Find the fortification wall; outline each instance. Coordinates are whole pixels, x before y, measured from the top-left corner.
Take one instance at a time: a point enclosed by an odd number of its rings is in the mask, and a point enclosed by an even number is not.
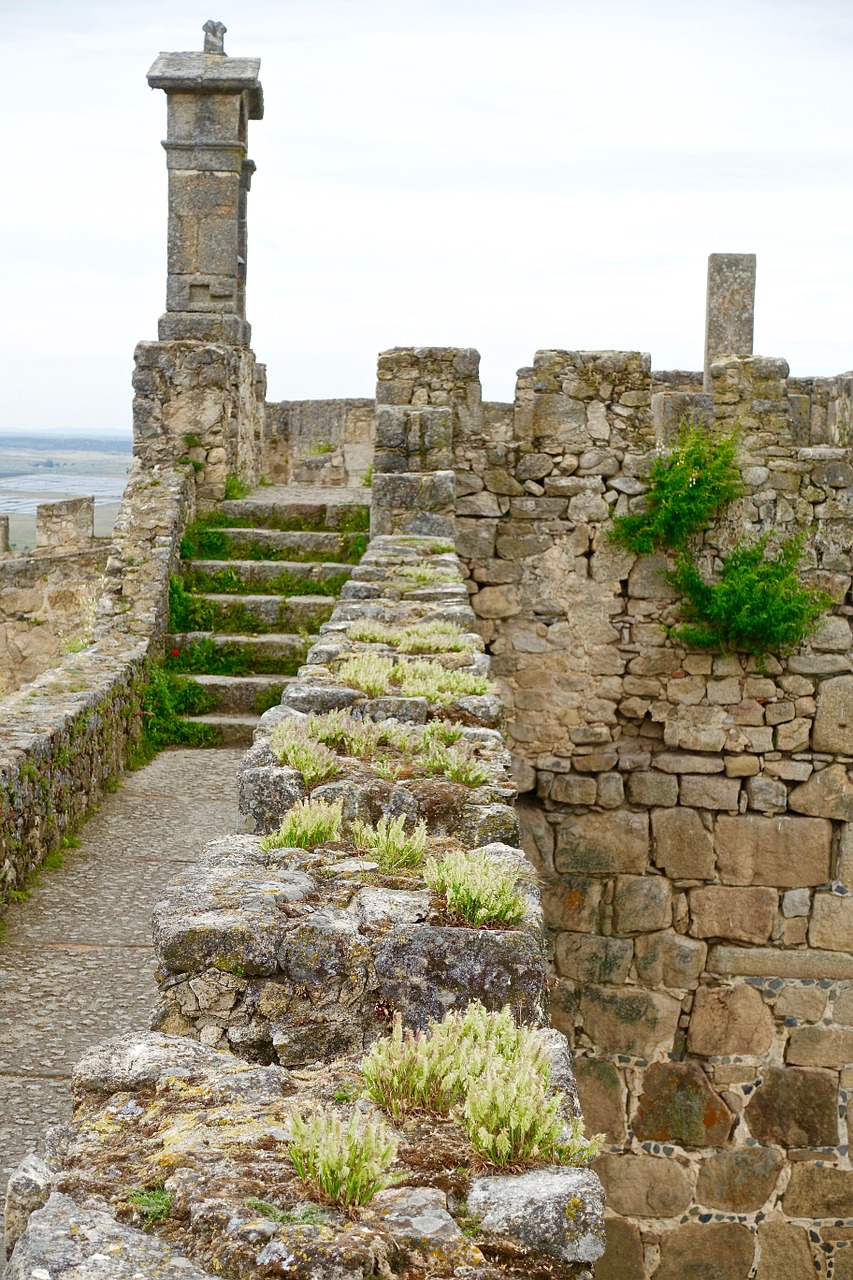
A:
[[[832,380],[834,400],[813,395],[805,415],[803,381],[789,385],[784,360],[723,358],[712,365],[710,397],[677,380],[653,414],[650,360],[639,353],[546,351],[519,375],[512,431],[465,428],[453,437],[459,553],[468,561],[471,600],[509,708],[508,734],[520,788],[538,799],[525,804],[526,847],[540,871],[556,969],[553,1020],[574,1042],[581,1097],[593,1127],[607,1130],[611,1146],[599,1165],[613,1217],[601,1277],[662,1276],[720,1249],[719,1276],[744,1277],[755,1259],[790,1256],[801,1269],[828,1255],[847,1261],[853,1179],[848,1153],[847,1106],[853,1075],[853,874],[850,850],[853,678],[850,625],[851,458],[822,413],[830,402],[837,425],[846,378]],[[740,423],[744,494],[703,537],[698,561],[707,572],[743,536],[808,530],[806,572],[832,594],[836,609],[806,647],[762,669],[740,656],[689,652],[668,639],[663,626],[678,613],[661,558],[635,558],[607,537],[610,516],[638,506],[655,442],[690,407],[720,430]]]

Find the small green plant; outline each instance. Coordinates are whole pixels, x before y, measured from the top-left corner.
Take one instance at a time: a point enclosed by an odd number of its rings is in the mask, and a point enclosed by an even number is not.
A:
[[[172,1196],[161,1183],[148,1189],[134,1188],[126,1195],[127,1202],[142,1212],[143,1216],[143,1223],[146,1228],[168,1217],[172,1206]]]
[[[374,471],[374,465],[372,462],[369,466],[362,479],[362,486],[366,488],[371,488]]]
[[[309,718],[310,733],[324,744],[351,756],[369,759],[387,745],[403,751],[410,747],[410,735],[401,725],[394,721],[377,722],[359,719],[351,715],[345,710],[337,710],[320,715],[312,714]]]
[[[797,572],[803,553],[804,534],[800,534],[782,543],[776,555],[768,554],[769,534],[752,543],[739,545],[724,559],[719,582],[711,583],[704,580],[694,560],[687,553],[680,556],[668,579],[684,597],[685,622],[670,629],[670,634],[684,644],[704,648],[747,651],[759,658],[766,654],[786,652],[799,646],[817,627],[825,611],[832,606],[832,599],[825,591],[804,585]]]
[[[397,1121],[414,1111],[460,1119],[476,1152],[498,1167],[538,1160],[587,1164],[597,1155],[604,1135],[585,1140],[581,1121],[566,1121],[558,1094],[551,1090],[550,1064],[534,1031],[519,1026],[506,1006],[500,1013],[487,1011],[480,1002],[472,1002],[463,1013],[453,1012],[424,1032],[403,1031],[401,1017],[396,1014],[390,1038],[376,1041],[360,1064],[369,1096]]]
[[[342,800],[331,803],[320,800],[307,800],[299,802],[288,811],[277,831],[263,837],[260,845],[265,852],[280,848],[303,848],[312,849],[319,845],[337,840],[342,822]]]
[[[334,452],[334,445],[327,440],[320,440],[316,442],[311,451],[311,456],[320,456],[329,454]]]
[[[141,767],[167,746],[178,745],[200,747],[217,746],[221,737],[217,726],[188,722],[181,717],[205,714],[216,701],[200,686],[174,674],[158,664],[152,664],[142,698],[142,731],[139,745],[131,760],[131,767]]]
[[[198,436],[192,433],[187,433],[183,435],[183,443],[189,448],[196,448],[203,447],[202,442]]]
[[[339,772],[340,764],[338,756],[314,736],[306,722],[289,719],[275,725],[270,736],[269,745],[279,761],[300,772],[309,791],[315,786]]]
[[[393,578],[403,578],[405,587],[411,582],[421,588],[438,585],[446,585],[459,582],[458,574],[448,571],[443,571],[428,564],[396,567]]]
[[[337,670],[338,679],[342,684],[350,685],[363,691],[372,697],[381,696],[387,692],[394,665],[392,659],[373,654],[365,654],[347,659],[341,663]]]
[[[173,576],[170,581],[169,594],[169,630],[175,632],[208,631],[214,628],[216,617],[216,608],[215,603],[193,595],[187,591],[182,580]]]
[[[650,470],[646,510],[613,518],[610,535],[613,540],[635,554],[650,554],[662,548],[682,549],[692,535],[704,529],[718,510],[742,494],[742,483],[736,460],[738,432],[716,437],[694,421],[683,419],[676,443],[669,453],[657,457]]]
[[[305,1182],[344,1208],[367,1204],[377,1192],[389,1186],[395,1180],[389,1171],[396,1158],[396,1141],[390,1130],[381,1121],[363,1118],[354,1114],[346,1127],[335,1110],[320,1108],[306,1119],[294,1112],[291,1122],[291,1138],[288,1154],[298,1175]]]
[[[238,642],[219,644],[210,636],[203,636],[199,640],[177,645],[166,652],[165,663],[169,672],[182,673],[203,673],[239,676],[249,674],[273,674],[283,676],[294,676],[304,659],[304,654],[290,658],[245,648]],[[307,651],[307,639],[304,646]]]
[[[321,1225],[328,1221],[328,1215],[316,1205],[309,1203],[299,1204],[288,1210],[280,1209],[268,1202],[250,1196],[245,1202],[246,1206],[268,1220],[281,1224],[294,1225]]]
[[[446,746],[441,742],[429,736],[429,729],[424,733],[421,750],[416,761],[419,768],[428,776],[442,775],[463,785],[475,787],[484,784],[489,778],[489,769],[485,764],[475,759],[470,747],[464,743],[462,747]]]
[[[241,480],[237,476],[231,475],[226,478],[225,487],[225,500],[239,500],[245,498],[250,491],[250,486]]]
[[[434,704],[447,705],[460,696],[485,694],[493,691],[494,687],[487,677],[463,670],[452,670],[425,660],[414,660],[395,664],[392,659],[376,653],[365,653],[342,661],[336,672],[339,682],[362,690],[373,698],[390,692],[407,697],[424,697]]]
[[[525,913],[525,902],[517,888],[518,875],[515,871],[496,862],[483,853],[470,853],[463,851],[449,851],[437,859],[429,859],[424,866],[424,879],[433,890],[444,897],[449,915],[474,925],[494,924],[511,925],[517,923]]]
[[[379,865],[381,871],[389,873],[418,866],[423,862],[426,849],[427,829],[422,821],[408,834],[405,830],[405,814],[391,820],[384,814],[375,826],[357,820],[352,826],[352,837],[356,850],[373,858]]]
[[[283,684],[275,684],[268,689],[260,692],[255,696],[253,703],[253,710],[256,715],[261,716],[266,711],[275,706],[280,704],[284,686]]]

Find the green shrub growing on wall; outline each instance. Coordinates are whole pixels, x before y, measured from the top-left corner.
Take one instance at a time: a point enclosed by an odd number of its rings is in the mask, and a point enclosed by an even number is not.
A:
[[[651,467],[645,511],[614,517],[611,532],[612,539],[635,554],[651,554],[663,548],[682,549],[690,537],[703,529],[724,505],[740,496],[743,488],[736,460],[737,432],[715,437],[687,418],[682,422],[675,447],[666,455],[659,455]]]
[[[667,628],[669,636],[683,644],[702,648],[745,651],[760,659],[763,655],[788,651],[797,647],[814,631],[833,600],[827,593],[803,583],[797,573],[804,551],[804,533],[783,541],[775,554],[768,552],[769,534],[751,543],[739,542],[723,562],[719,582],[706,582],[686,544],[729,502],[741,495],[742,487],[736,459],[738,433],[715,437],[688,419],[683,420],[676,445],[667,457],[658,457],[651,468],[644,511],[614,518],[610,535],[613,540],[635,554],[651,554],[660,550],[676,551],[678,558],[666,578],[683,597],[684,622]]]
[[[740,544],[724,560],[719,583],[708,583],[703,579],[695,562],[688,554],[680,556],[668,579],[684,597],[685,622],[670,629],[670,635],[684,644],[703,648],[743,650],[756,656],[792,650],[816,629],[825,611],[832,606],[832,598],[825,591],[803,584],[797,572],[803,553],[804,533],[783,542],[776,555],[767,553],[768,534],[751,545]]]

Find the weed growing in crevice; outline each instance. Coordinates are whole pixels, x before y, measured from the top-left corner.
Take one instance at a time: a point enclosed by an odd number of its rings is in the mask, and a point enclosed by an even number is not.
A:
[[[233,675],[263,674],[294,676],[302,662],[310,640],[305,637],[303,652],[297,656],[287,657],[244,648],[238,642],[218,644],[210,637],[204,636],[197,640],[182,644],[167,651],[165,659],[166,667],[171,673]]]
[[[179,677],[158,665],[152,665],[142,698],[142,730],[139,745],[131,755],[128,767],[139,768],[167,746],[178,745],[200,747],[218,746],[222,735],[216,726],[189,722],[183,716],[201,715],[212,709],[215,699],[197,684]]]
[[[423,660],[406,661],[395,664],[393,660],[378,654],[366,653],[344,660],[338,667],[335,673],[340,683],[362,690],[372,698],[392,694],[408,697],[425,697],[433,704],[445,706],[462,696],[481,695],[494,692],[494,687],[488,677],[464,670],[451,669]]]
[[[588,1164],[599,1152],[604,1135],[585,1140],[581,1121],[565,1119],[559,1094],[552,1090],[550,1063],[534,1031],[518,1026],[507,1007],[498,1013],[488,1011],[476,1001],[462,1013],[452,1012],[425,1032],[403,1031],[401,1016],[395,1016],[391,1037],[375,1042],[360,1064],[369,1096],[397,1121],[414,1112],[453,1117],[462,1123],[475,1150],[484,1159],[499,1167],[544,1160],[561,1163]]]
[[[448,916],[472,925],[500,925],[509,926],[520,921],[525,912],[526,904],[517,887],[518,875],[517,871],[490,858],[484,853],[453,850],[445,853],[440,858],[428,860],[424,867],[424,878],[429,886],[444,899]]]
[[[328,1221],[328,1215],[319,1206],[309,1203],[303,1203],[286,1210],[280,1209],[268,1202],[250,1196],[245,1202],[246,1206],[268,1220],[281,1224],[294,1225],[322,1225]]]
[[[235,475],[230,475],[226,477],[224,494],[225,500],[240,500],[244,498],[249,494],[251,487]]]
[[[337,597],[348,578],[348,574],[335,574],[322,579],[303,577],[284,571],[271,578],[263,580],[246,580],[232,568],[211,571],[190,566],[185,573],[184,582],[192,591],[226,594],[276,595],[286,597],[297,595],[314,595],[326,597]]]
[[[375,826],[357,820],[352,827],[352,839],[357,851],[375,860],[383,873],[391,873],[420,866],[423,862],[426,850],[427,830],[423,822],[418,823],[409,834],[405,829],[405,814],[393,819],[384,814]]]
[[[331,803],[320,800],[299,801],[286,814],[278,830],[262,838],[261,847],[266,852],[279,848],[303,848],[312,849],[320,845],[334,841],[338,838],[342,821],[342,800]]]
[[[299,1177],[334,1202],[345,1208],[367,1204],[377,1192],[391,1185],[395,1178],[388,1172],[396,1158],[397,1145],[395,1137],[383,1122],[354,1114],[346,1126],[334,1110],[320,1107],[305,1120],[298,1112],[291,1119],[291,1137],[288,1154]]]
[[[128,1203],[139,1210],[143,1216],[143,1225],[147,1228],[169,1216],[172,1206],[172,1194],[166,1191],[162,1183],[147,1189],[136,1188],[129,1191],[126,1197]]]
[[[438,621],[418,623],[403,627],[386,624],[369,619],[351,624],[348,630],[349,639],[362,642],[386,644],[402,654],[434,654],[448,652],[462,652],[476,648],[475,639],[453,623]]]
[[[307,723],[293,719],[289,719],[274,725],[268,744],[280,762],[300,772],[309,791],[314,787],[327,780],[340,771],[339,757],[313,735]]]

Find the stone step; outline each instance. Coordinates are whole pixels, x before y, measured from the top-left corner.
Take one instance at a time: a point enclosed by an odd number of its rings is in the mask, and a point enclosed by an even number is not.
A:
[[[239,634],[255,635],[264,632],[316,631],[322,623],[330,618],[336,603],[336,598],[318,595],[296,595],[285,597],[274,594],[241,594],[199,593],[197,598],[214,605],[213,630]]]
[[[304,589],[311,584],[324,585],[324,594],[337,595],[344,582],[350,579],[354,566],[346,563],[332,562],[321,563],[281,561],[196,559],[184,562],[184,578],[187,589],[226,592],[247,586],[255,588],[257,592],[281,595],[309,593]]]
[[[253,526],[295,531],[334,530],[342,532],[366,532],[369,526],[369,491],[333,491],[307,487],[301,489],[271,486],[256,491],[248,497],[237,500],[226,500],[218,504],[216,509],[230,519],[251,522]]]
[[[277,633],[253,635],[203,631],[181,632],[165,636],[166,668],[182,674],[217,674],[238,676],[259,674],[293,676],[304,662],[308,648],[318,640],[316,636],[287,633]]]
[[[234,676],[203,674],[191,674],[188,679],[202,688],[212,698],[217,699],[210,709],[221,715],[228,715],[248,713],[259,715],[268,708],[279,703],[283,690],[293,678],[274,675],[256,675]]]
[[[298,563],[316,561],[334,561],[348,564],[357,563],[366,549],[367,533],[347,533],[311,530],[289,531],[270,528],[235,528],[219,526],[198,531],[194,536],[199,558],[219,560],[243,559],[293,561]]]
[[[250,713],[234,714],[209,713],[202,715],[182,718],[189,723],[200,725],[213,726],[219,730],[219,747],[247,747],[252,745],[254,731],[260,720],[260,716]]]

